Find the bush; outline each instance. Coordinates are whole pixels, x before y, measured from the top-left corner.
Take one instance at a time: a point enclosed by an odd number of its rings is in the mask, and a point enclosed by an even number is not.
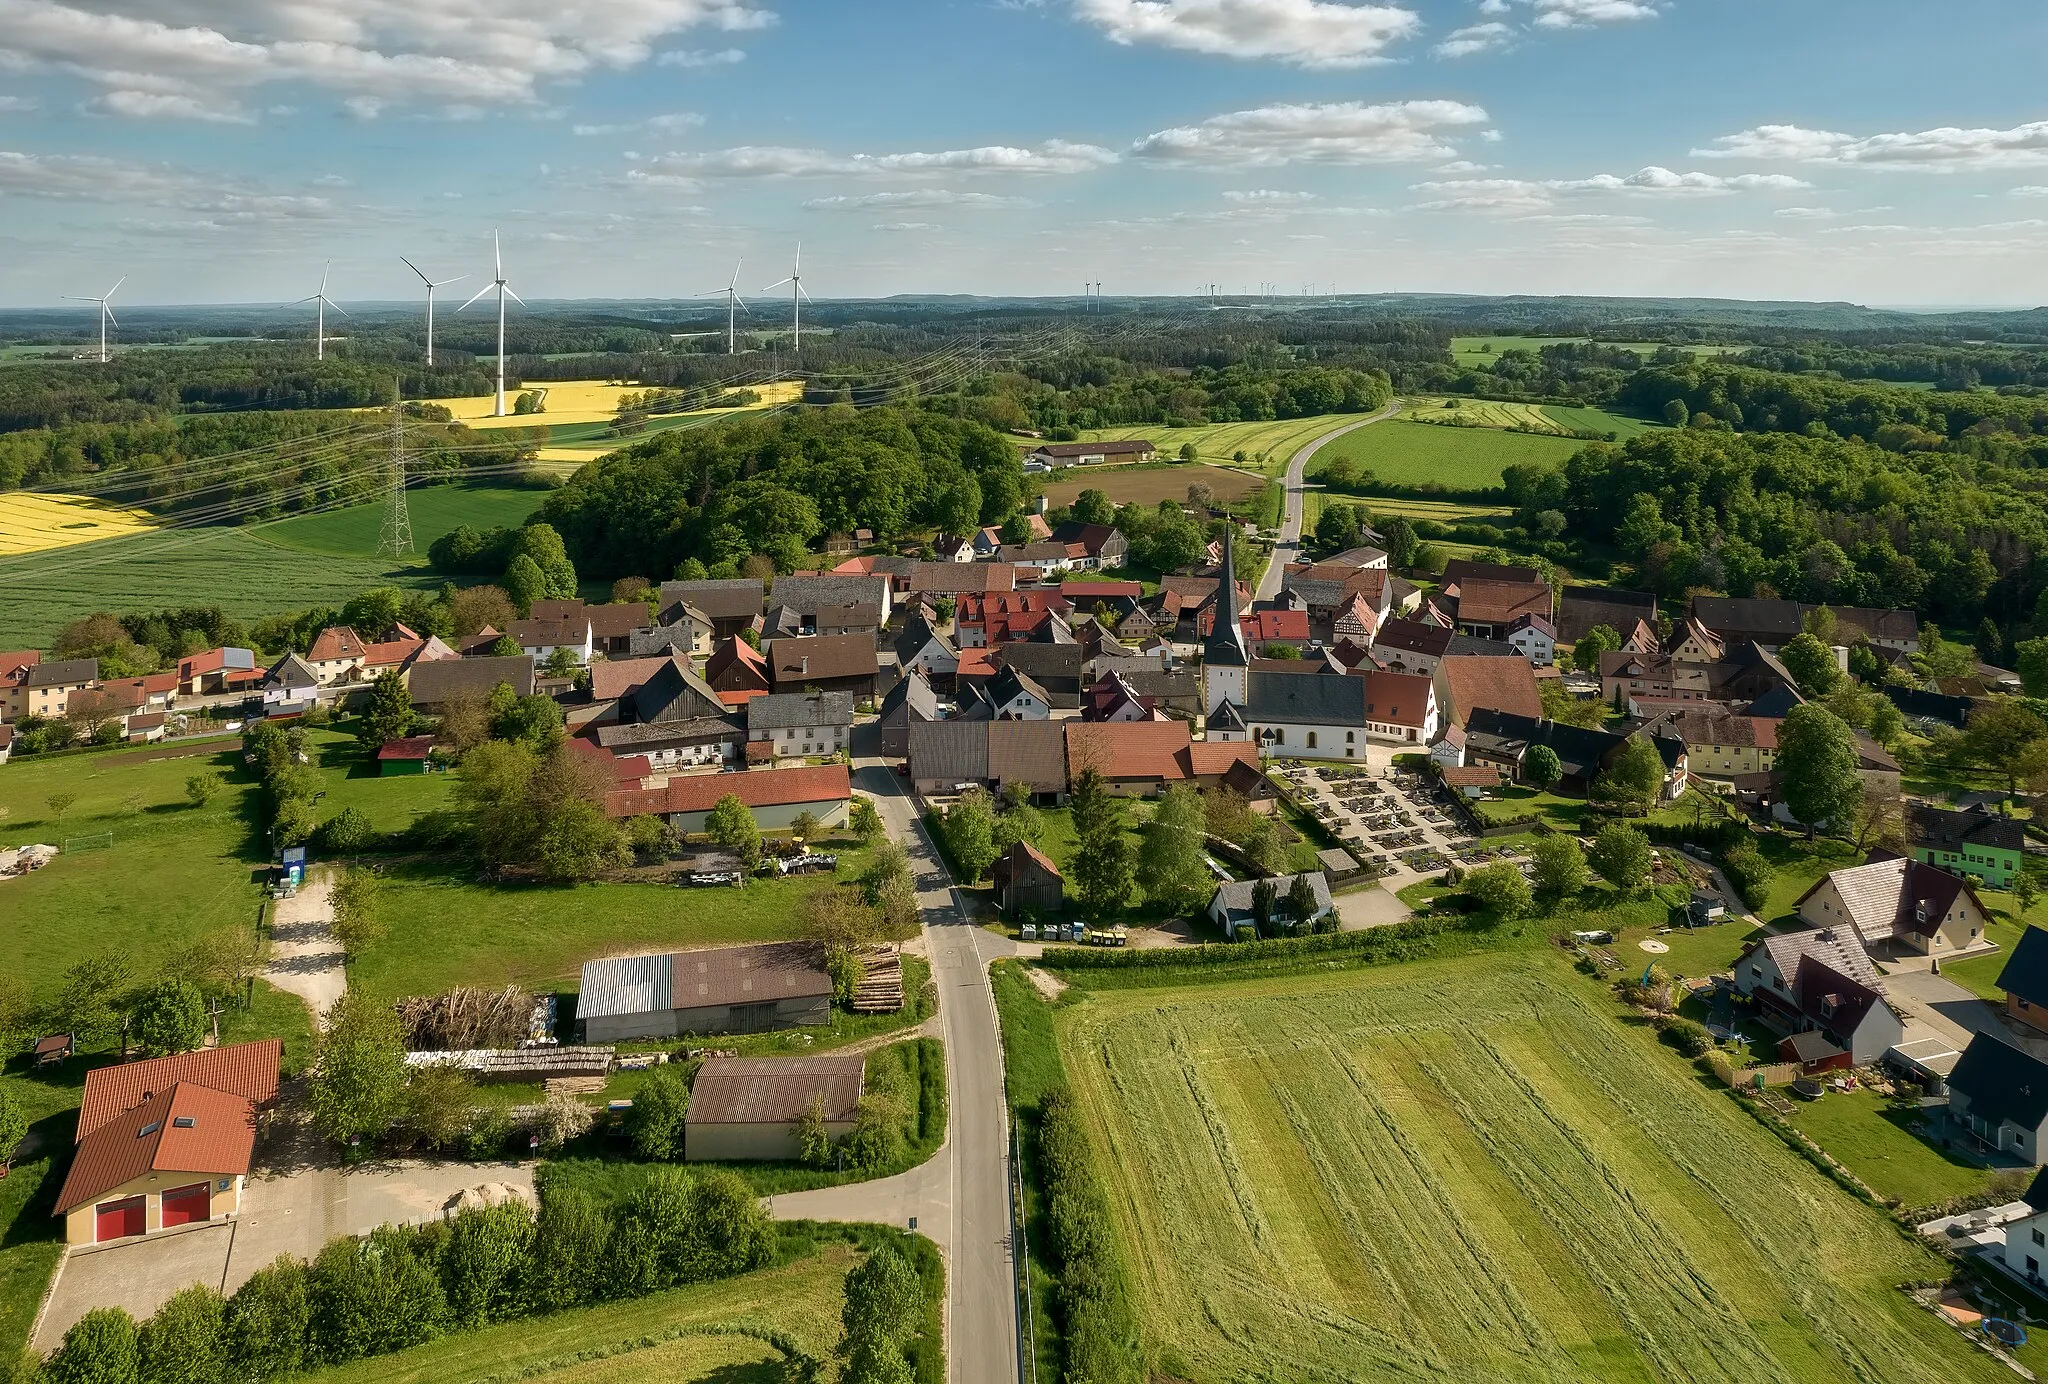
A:
[[[416,1233],[407,1227],[386,1226],[361,1240],[345,1239],[328,1243],[316,1258],[311,1268],[312,1337],[318,1357],[329,1364],[397,1351],[442,1335],[448,1321],[448,1304],[437,1273],[417,1254]]]
[[[1058,1281],[1054,1306],[1062,1321],[1062,1376],[1098,1384],[1143,1384],[1149,1373],[1140,1348],[1138,1324],[1124,1265],[1109,1237],[1110,1209],[1095,1176],[1095,1159],[1071,1096],[1055,1088],[1041,1100],[1037,1142],[1049,1233],[1048,1248]]]
[[[227,1364],[224,1302],[219,1293],[209,1286],[197,1283],[173,1295],[139,1331],[140,1375],[145,1384],[217,1384]]]
[[[43,1369],[43,1384],[139,1384],[139,1351],[137,1327],[131,1315],[119,1308],[97,1308],[87,1313],[66,1332],[61,1345]]]
[[[377,831],[368,815],[358,808],[350,807],[321,824],[314,836],[314,842],[323,853],[332,856],[356,855],[381,849],[385,843],[384,835]]]
[[[1658,1027],[1661,1038],[1689,1058],[1698,1059],[1715,1050],[1716,1044],[1712,1035],[1704,1025],[1688,1018],[1672,1015],[1660,1019]]]
[[[689,1084],[686,1074],[676,1065],[664,1065],[655,1068],[634,1096],[627,1122],[628,1133],[639,1156],[651,1160],[679,1160],[683,1157],[685,1124],[689,1101]]]
[[[1721,861],[1723,870],[1747,907],[1753,910],[1764,907],[1768,894],[1773,870],[1752,841],[1745,841],[1725,851]]]
[[[614,1286],[609,1252],[613,1221],[607,1208],[580,1188],[551,1189],[543,1195],[533,1242],[534,1261],[546,1269],[531,1276],[530,1296],[536,1308],[556,1310],[597,1302]]]
[[[310,1362],[309,1347],[311,1316],[310,1273],[305,1263],[283,1254],[274,1263],[250,1276],[228,1302],[225,1315],[227,1347],[241,1377],[254,1381],[266,1381],[296,1374]]]
[[[204,1001],[197,987],[187,980],[174,978],[158,982],[141,993],[132,1010],[132,1020],[136,1039],[146,1054],[155,1057],[191,1051],[198,1048],[205,1037],[206,1019]]]
[[[488,1207],[464,1210],[450,1223],[448,1241],[439,1261],[443,1289],[454,1325],[471,1329],[516,1315],[525,1300],[525,1278],[533,1265],[531,1253],[535,1236],[535,1216],[524,1203],[514,1201]]]

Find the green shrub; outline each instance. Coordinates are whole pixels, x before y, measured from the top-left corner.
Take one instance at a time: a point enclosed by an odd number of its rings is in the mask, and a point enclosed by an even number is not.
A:
[[[224,1302],[219,1293],[210,1286],[195,1284],[173,1295],[139,1331],[140,1378],[144,1384],[217,1384],[227,1364]]]
[[[627,1129],[636,1151],[642,1158],[667,1161],[681,1160],[684,1150],[685,1122],[690,1096],[688,1080],[680,1066],[664,1065],[655,1068],[635,1094],[627,1122]]]
[[[1109,1208],[1094,1173],[1094,1157],[1071,1096],[1056,1088],[1041,1100],[1037,1140],[1049,1233],[1049,1252],[1059,1281],[1055,1307],[1061,1319],[1063,1376],[1098,1384],[1143,1384],[1148,1376],[1125,1267],[1109,1236]]]
[[[274,1263],[250,1276],[228,1302],[225,1315],[227,1346],[240,1377],[252,1381],[266,1381],[294,1375],[310,1362],[309,1346],[311,1325],[310,1270],[303,1262],[283,1254]]]
[[[139,1384],[139,1337],[135,1321],[126,1311],[116,1308],[93,1308],[68,1329],[60,1346],[43,1369],[43,1384]]]
[[[313,1341],[320,1360],[338,1363],[401,1349],[436,1338],[446,1329],[449,1308],[436,1271],[419,1255],[415,1232],[403,1227],[383,1227],[361,1240],[345,1239],[331,1242],[319,1253],[312,1266]]]
[[[443,1288],[454,1326],[472,1329],[516,1314],[524,1301],[524,1280],[530,1267],[535,1228],[534,1213],[523,1203],[515,1202],[461,1211],[449,1225],[448,1243],[438,1263]]]
[[[535,1263],[546,1268],[531,1277],[529,1293],[537,1308],[556,1310],[589,1304],[605,1297],[612,1284],[612,1270],[608,1255],[612,1226],[610,1213],[603,1204],[579,1188],[567,1187],[545,1191],[536,1223],[533,1251]]]
[[[1716,1046],[1713,1036],[1702,1023],[1679,1016],[1670,1015],[1661,1017],[1658,1026],[1661,1037],[1689,1058],[1697,1059],[1713,1051]]]
[[[1753,910],[1763,907],[1768,897],[1772,868],[1752,841],[1745,840],[1725,851],[1722,857],[1722,868],[1747,907]]]

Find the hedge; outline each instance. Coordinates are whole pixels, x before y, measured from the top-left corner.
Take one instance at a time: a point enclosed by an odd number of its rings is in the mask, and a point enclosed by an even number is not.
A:
[[[1062,1378],[1092,1384],[1144,1384],[1149,1377],[1125,1267],[1112,1239],[1109,1204],[1094,1174],[1095,1158],[1069,1093],[1055,1089],[1042,1099],[1037,1135],[1040,1170],[1046,1197],[1051,1257],[1057,1267],[1057,1306],[1062,1322]]]
[[[1495,921],[1474,922],[1468,919],[1417,918],[1401,923],[1357,931],[1241,942],[1206,943],[1194,946],[1141,950],[1057,947],[1044,951],[1039,964],[1053,970],[1135,970],[1238,965],[1251,962],[1295,960],[1330,954],[1352,954],[1362,961],[1409,960],[1432,952],[1448,934],[1492,931]]]

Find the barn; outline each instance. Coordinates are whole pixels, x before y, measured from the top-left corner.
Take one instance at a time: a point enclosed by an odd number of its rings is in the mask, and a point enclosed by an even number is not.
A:
[[[852,1056],[744,1058],[713,1057],[703,1063],[693,1085],[686,1119],[685,1154],[687,1161],[793,1161],[800,1155],[794,1123],[815,1105],[821,1107],[826,1133],[835,1139],[851,1134],[864,1080],[864,1057]]]
[[[577,1014],[587,1043],[610,1043],[691,1033],[751,1033],[829,1022],[833,985],[818,944],[797,942],[612,957],[589,961],[583,966]]]

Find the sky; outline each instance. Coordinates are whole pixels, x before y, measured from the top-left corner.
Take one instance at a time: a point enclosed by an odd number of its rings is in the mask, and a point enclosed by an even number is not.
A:
[[[734,282],[750,296],[789,273],[800,241],[805,287],[817,298],[943,293],[1106,296],[1274,291],[1702,296],[1916,305],[2037,305],[2048,301],[2048,5],[2031,0],[865,0],[0,0],[0,305],[31,308],[122,283],[118,303],[278,302],[314,293],[325,261],[337,302],[402,299],[421,288],[399,255],[468,292],[489,280],[495,228],[512,288],[524,298],[682,298]]]

